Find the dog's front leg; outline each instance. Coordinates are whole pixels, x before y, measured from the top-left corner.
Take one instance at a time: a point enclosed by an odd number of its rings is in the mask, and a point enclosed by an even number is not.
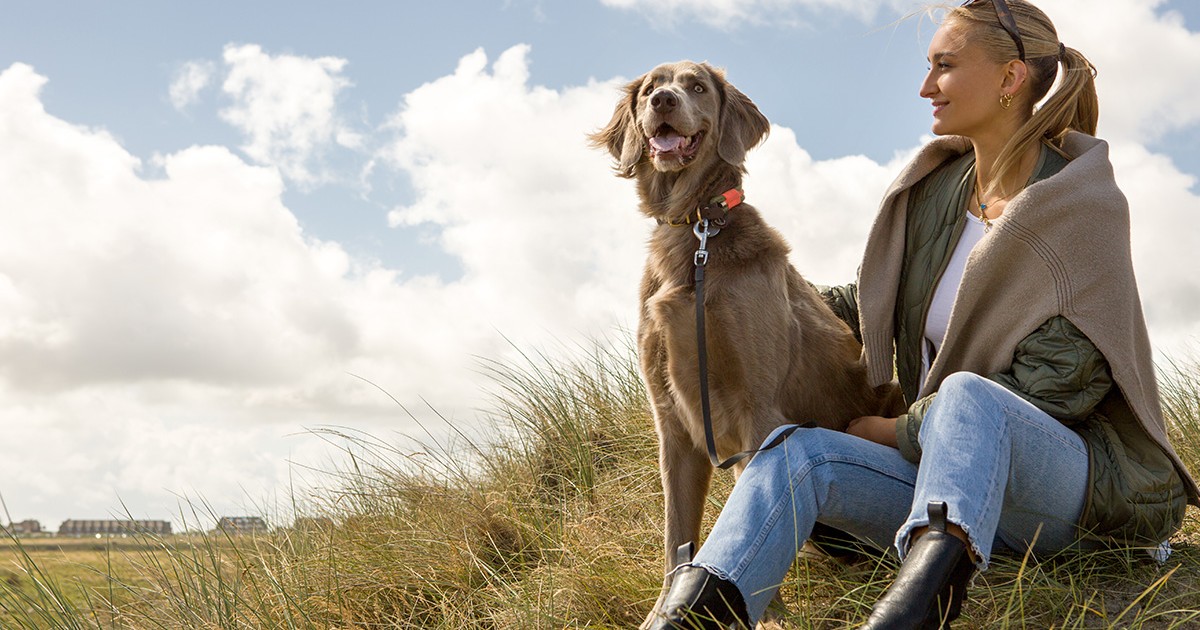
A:
[[[705,501],[713,473],[713,469],[704,452],[697,449],[688,435],[677,435],[660,441],[660,466],[664,495],[665,518],[664,523],[665,569],[669,572],[675,567],[676,549],[689,541],[699,546],[700,531]]]
[[[655,619],[672,581],[678,547],[689,542],[700,543],[699,539],[705,501],[713,473],[713,469],[705,452],[696,449],[689,435],[659,418],[659,460],[664,496],[665,517],[664,530],[664,581],[659,597],[642,627],[646,628]]]

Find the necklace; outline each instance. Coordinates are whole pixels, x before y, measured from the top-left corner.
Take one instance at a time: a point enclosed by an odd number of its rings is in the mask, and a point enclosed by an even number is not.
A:
[[[975,183],[974,192],[975,202],[978,208],[980,218],[984,224],[984,229],[985,233],[990,232],[993,226],[993,222],[988,217],[986,213],[988,205],[982,201],[979,191],[981,188],[977,177]],[[996,199],[993,203],[1005,200],[1020,190],[1003,196]]]
[[[981,201],[979,194],[979,187],[977,182],[974,192],[975,200],[978,209],[980,218],[984,224],[984,233],[990,232],[993,226],[986,213],[987,205]]]

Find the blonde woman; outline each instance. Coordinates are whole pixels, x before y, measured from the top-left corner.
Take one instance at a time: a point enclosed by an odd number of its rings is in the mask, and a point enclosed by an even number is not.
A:
[[[712,531],[692,562],[678,566],[654,628],[754,626],[804,543],[818,522],[882,549],[893,545],[902,561],[898,574],[863,626],[870,629],[945,628],[958,616],[970,578],[998,549],[1052,551],[1112,544],[1156,547],[1179,529],[1187,503],[1200,505],[1197,486],[1167,440],[1144,319],[1131,264],[1128,206],[1113,177],[1105,143],[1095,138],[1098,110],[1093,66],[1080,52],[1060,42],[1048,16],[1024,0],[974,0],[948,11],[928,50],[929,71],[919,91],[933,106],[933,141],[906,167],[888,190],[869,237],[857,284],[824,290],[829,305],[860,334],[872,381],[882,384],[896,376],[911,406],[900,418],[865,417],[853,421],[846,435],[821,429],[797,429],[781,446],[758,454],[740,478]],[[1057,77],[1063,82],[1038,110]]]

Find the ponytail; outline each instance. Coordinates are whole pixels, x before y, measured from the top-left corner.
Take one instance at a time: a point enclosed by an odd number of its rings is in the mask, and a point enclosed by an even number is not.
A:
[[[1061,138],[1069,128],[1090,135],[1095,135],[1099,116],[1099,105],[1095,84],[1096,68],[1078,50],[1062,46],[1063,82],[1049,101],[1034,113],[1035,117],[1044,114],[1051,122],[1045,136],[1055,139]]]

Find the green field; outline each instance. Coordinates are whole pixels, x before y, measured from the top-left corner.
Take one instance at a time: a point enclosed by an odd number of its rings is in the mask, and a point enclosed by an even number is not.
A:
[[[330,473],[325,489],[295,499],[333,520],[334,527],[308,531],[278,530],[260,537],[228,538],[221,534],[102,540],[25,539],[0,545],[0,628],[381,628],[486,629],[632,628],[641,621],[657,594],[660,578],[661,498],[652,425],[631,352],[596,349],[591,359],[566,365],[533,358],[524,366],[491,365],[496,391],[489,437],[408,449],[353,432],[327,432],[326,437],[347,445],[345,468]],[[976,583],[957,628],[1200,628],[1200,512],[1190,507],[1183,529],[1173,541],[1176,552],[1161,566],[1139,550],[1119,550],[1043,558],[999,557]],[[895,572],[890,561],[868,560],[846,566],[822,556],[804,556],[788,575],[770,628],[844,628],[860,623]],[[1177,449],[1193,469],[1200,471],[1200,364],[1172,365],[1163,372],[1164,403]],[[714,482],[708,526],[732,483],[724,473]]]
[[[52,538],[0,539],[0,583],[4,592],[3,604],[0,608],[0,628],[29,627],[29,622],[36,622],[35,627],[54,628],[58,624],[69,627],[59,616],[77,613],[87,618],[88,627],[113,627],[117,610],[143,602],[143,594],[154,591],[156,578],[153,566],[170,561],[171,555],[191,548],[191,539],[179,536],[165,545],[154,541],[126,538],[92,539]]]

